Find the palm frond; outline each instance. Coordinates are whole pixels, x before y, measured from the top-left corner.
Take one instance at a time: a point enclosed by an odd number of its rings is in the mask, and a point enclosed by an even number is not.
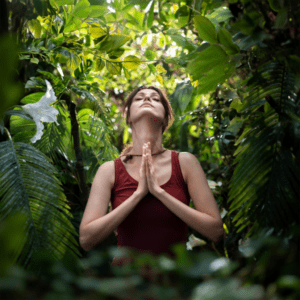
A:
[[[31,268],[33,254],[41,250],[46,250],[56,260],[60,260],[66,255],[73,257],[75,260],[81,255],[77,248],[78,244],[74,237],[78,235],[71,223],[72,215],[59,181],[55,176],[56,170],[45,155],[32,146],[25,143],[17,142],[8,141],[0,143],[0,222],[4,221],[8,216],[13,216],[16,212],[20,212],[24,213],[27,219],[26,228],[24,228],[24,239],[22,243],[22,247],[16,249],[14,259],[26,267]]]
[[[285,66],[278,63],[273,62],[264,66],[247,81],[247,94],[244,100],[243,111],[248,111],[250,117],[247,126],[236,143],[239,146],[235,153],[236,157],[234,163],[237,164],[230,182],[229,203],[231,201],[229,215],[238,210],[233,220],[239,228],[238,232],[248,226],[252,227],[246,237],[254,233],[257,229],[265,227],[273,227],[279,229],[286,229],[294,222],[300,222],[297,213],[300,182],[300,171],[296,164],[292,149],[283,143],[287,131],[296,132],[289,128],[296,125],[299,114],[297,107],[297,99],[294,89],[294,79]],[[266,103],[265,97],[269,95],[273,98],[275,107],[262,113],[258,109],[261,105]],[[295,134],[293,138],[298,139]],[[297,116],[292,119],[292,115]]]

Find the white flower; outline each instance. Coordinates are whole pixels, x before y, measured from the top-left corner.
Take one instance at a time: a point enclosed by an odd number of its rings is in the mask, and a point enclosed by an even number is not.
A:
[[[62,69],[59,63],[57,63],[57,69],[60,74],[62,77],[63,79],[64,75]]]
[[[34,103],[27,104],[23,106],[24,111],[30,115],[32,115],[31,116],[35,122],[37,127],[37,131],[34,137],[29,140],[33,143],[40,139],[43,133],[42,130],[45,128],[41,122],[54,122],[54,120],[58,126],[56,115],[60,112],[54,108],[49,106],[52,102],[55,102],[57,98],[50,83],[46,80],[45,81],[47,85],[47,89],[46,93],[38,102]]]
[[[189,236],[189,240],[186,244],[187,248],[187,250],[192,250],[193,247],[198,246],[203,246],[207,244],[206,241],[202,240],[198,238],[196,238],[193,234]]]

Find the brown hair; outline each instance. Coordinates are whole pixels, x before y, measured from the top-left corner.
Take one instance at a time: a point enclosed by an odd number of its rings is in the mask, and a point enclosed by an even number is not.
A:
[[[147,89],[152,89],[156,91],[160,96],[163,105],[165,109],[165,117],[162,128],[162,133],[172,125],[174,121],[175,120],[173,111],[169,100],[165,92],[157,87],[151,86],[148,87],[144,85],[139,87],[129,94],[125,102],[123,107],[122,114],[123,119],[124,119],[126,114],[126,124],[129,125],[128,119],[130,116],[130,108],[134,97],[140,90]],[[133,144],[131,143],[127,144],[121,153],[120,156],[124,156],[125,155],[133,148]],[[129,159],[133,157],[128,157],[123,161],[125,162]],[[127,107],[127,111],[126,113],[126,109]]]

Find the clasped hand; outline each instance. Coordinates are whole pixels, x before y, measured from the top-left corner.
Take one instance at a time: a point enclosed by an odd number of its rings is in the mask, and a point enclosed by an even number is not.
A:
[[[148,188],[149,192],[153,195],[156,195],[160,190],[161,189],[158,183],[155,173],[155,169],[153,163],[151,154],[151,150],[149,146],[151,142],[147,142],[149,143],[145,144],[145,152],[144,150],[145,155],[146,175]]]

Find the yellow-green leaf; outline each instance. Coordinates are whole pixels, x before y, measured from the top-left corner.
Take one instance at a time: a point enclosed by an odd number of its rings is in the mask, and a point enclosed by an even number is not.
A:
[[[40,61],[36,58],[31,58],[30,61],[32,63],[38,64],[39,62]]]
[[[163,68],[163,66],[159,64],[156,66],[156,71],[159,73],[164,73],[164,74],[168,72]]]
[[[106,31],[104,30],[100,27],[97,27],[93,26],[89,28],[89,31],[92,37],[93,38],[95,39],[100,37],[106,34]]]
[[[106,67],[111,74],[116,75],[120,75],[121,73],[122,67],[120,62],[119,61],[115,61],[109,60],[111,61],[106,61]]]
[[[123,66],[127,69],[129,70],[133,70],[137,68],[141,63],[138,57],[131,55],[128,56],[124,58]]]
[[[162,85],[163,85],[163,77],[160,75],[156,75],[156,78],[158,82]]]
[[[100,71],[104,68],[105,64],[105,63],[101,58],[97,58],[95,66],[95,71]]]
[[[41,33],[42,29],[41,25],[39,21],[35,19],[31,19],[33,20],[28,21],[28,25],[31,32],[34,36],[35,38],[39,38],[41,37]]]

